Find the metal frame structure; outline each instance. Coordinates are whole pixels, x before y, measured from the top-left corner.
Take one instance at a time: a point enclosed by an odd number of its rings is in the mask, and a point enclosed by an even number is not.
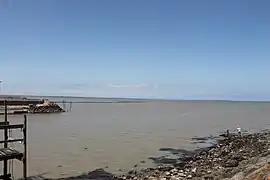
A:
[[[8,171],[8,161],[11,160],[15,159],[19,160],[23,162],[23,179],[27,179],[27,117],[28,116],[24,115],[24,124],[10,124],[8,120],[8,111],[7,113],[8,107],[8,102],[6,99],[4,102],[5,109],[4,116],[5,121],[4,122],[0,122],[0,130],[4,130],[4,140],[0,140],[0,144],[4,144],[4,148],[0,148],[0,161],[3,161],[4,164],[3,169],[3,175],[0,175],[0,179],[5,179],[3,180],[11,179],[11,175]],[[23,138],[15,139],[9,139],[8,134],[8,130],[10,130],[11,129],[22,129],[23,134]],[[24,152],[20,152],[12,148],[8,148],[8,143],[12,143],[10,142],[23,142],[24,148]]]

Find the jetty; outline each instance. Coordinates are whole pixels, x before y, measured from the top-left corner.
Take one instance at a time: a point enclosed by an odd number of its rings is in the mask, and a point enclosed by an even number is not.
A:
[[[23,98],[19,99],[11,99],[7,100],[3,99],[0,99],[0,115],[4,115],[5,113],[5,103],[7,103],[6,106],[7,110],[7,114],[21,114],[30,113],[34,114],[39,113],[58,113],[65,112],[65,110],[63,109],[56,103],[47,99],[32,99]]]
[[[0,175],[0,179],[8,180],[13,178],[13,165],[12,161],[14,160],[18,160],[22,162],[23,164],[23,179],[27,179],[27,117],[28,116],[24,115],[24,123],[22,124],[11,124],[8,120],[8,111],[7,106],[8,102],[4,101],[5,106],[4,111],[4,121],[0,121],[0,130],[4,131],[4,139],[0,140],[0,144],[4,144],[4,148],[0,148],[0,161],[3,162],[3,173],[4,174]],[[9,143],[13,143],[16,142],[21,142],[21,143],[24,147],[23,153],[13,148],[8,146]],[[14,139],[11,136],[11,131],[16,129],[20,129],[22,130],[23,138],[20,138]]]

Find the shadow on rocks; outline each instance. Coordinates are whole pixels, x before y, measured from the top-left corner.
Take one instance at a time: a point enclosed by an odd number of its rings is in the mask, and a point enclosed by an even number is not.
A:
[[[201,151],[200,150],[200,149],[195,150],[191,151],[183,149],[167,148],[162,148],[158,151],[167,152],[175,156],[175,158],[171,158],[168,154],[168,156],[154,157],[149,157],[149,159],[153,161],[155,164],[160,165],[167,165],[176,166],[180,166],[185,164],[185,162],[192,160],[195,154],[196,154]]]
[[[210,136],[206,137],[193,137],[190,139],[190,143],[193,144],[200,144],[200,147],[194,150],[190,150],[173,148],[160,148],[159,151],[166,152],[170,154],[170,155],[166,155],[165,156],[157,157],[149,157],[149,159],[153,161],[156,165],[164,165],[181,166],[187,162],[193,160],[195,155],[203,151],[210,149],[216,145],[216,142],[220,140],[220,137],[218,136]],[[170,156],[171,155],[175,156],[173,158]]]

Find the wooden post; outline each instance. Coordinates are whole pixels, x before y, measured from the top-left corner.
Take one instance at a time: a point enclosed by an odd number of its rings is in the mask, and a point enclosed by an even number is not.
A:
[[[64,110],[66,111],[65,101],[63,99],[62,101],[62,105]]]
[[[8,112],[7,111],[7,100],[4,100],[4,114],[5,124],[9,123],[8,122],[7,115]],[[4,139],[5,143],[4,144],[4,148],[7,148],[8,146],[7,139],[8,141],[8,128],[5,128],[4,131]],[[4,164],[3,171],[4,177],[7,177],[8,169],[7,170],[8,166],[8,161],[6,160],[4,160]]]
[[[23,176],[25,180],[27,179],[27,117],[28,116],[24,115],[24,126],[23,130],[24,142],[24,150],[23,165]]]

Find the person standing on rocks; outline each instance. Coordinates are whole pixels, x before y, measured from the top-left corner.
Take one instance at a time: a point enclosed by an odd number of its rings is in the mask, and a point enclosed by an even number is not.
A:
[[[241,136],[241,129],[238,125],[237,128],[236,127],[238,135]]]

